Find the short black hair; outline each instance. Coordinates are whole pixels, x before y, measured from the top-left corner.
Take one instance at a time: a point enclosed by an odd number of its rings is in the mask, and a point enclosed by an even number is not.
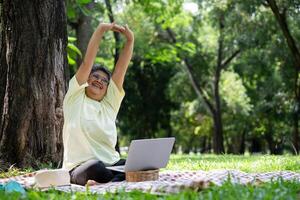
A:
[[[108,77],[108,80],[110,80],[111,76],[111,72],[107,69],[108,68],[101,64],[94,64],[93,66],[90,74],[94,73],[92,72],[100,71],[104,72]]]

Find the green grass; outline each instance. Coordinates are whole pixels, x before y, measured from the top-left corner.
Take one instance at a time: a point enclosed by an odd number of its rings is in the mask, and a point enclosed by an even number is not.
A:
[[[172,155],[169,163],[166,169],[169,170],[206,170],[223,169],[235,169],[240,170],[246,172],[263,172],[276,171],[289,170],[297,172],[300,172],[300,156],[284,155],[279,156],[269,155],[247,155],[243,156],[237,155],[219,155],[207,154],[205,155]]]
[[[39,192],[31,190],[27,192],[27,196],[23,199],[60,199],[76,199],[80,200],[87,199],[101,199],[128,200],[126,199],[149,200],[155,199],[164,200],[174,200],[197,199],[204,200],[208,199],[221,200],[226,199],[233,200],[237,199],[246,200],[250,199],[261,200],[277,199],[278,200],[300,199],[300,183],[282,181],[281,180],[274,182],[266,183],[259,186],[254,186],[250,185],[246,186],[234,184],[228,182],[221,186],[213,186],[208,189],[199,192],[195,191],[191,191],[185,190],[179,194],[163,195],[154,195],[143,193],[138,191],[128,192],[130,193],[122,192],[115,194],[110,193],[103,195],[99,195],[87,193],[65,193],[53,190],[45,192]],[[21,195],[17,193],[11,194],[5,194],[4,192],[0,192],[0,199],[20,199]]]
[[[167,168],[162,170],[201,170],[228,169],[235,169],[240,170],[246,172],[260,172],[277,171],[288,170],[298,172],[300,173],[300,156],[286,155],[274,156],[276,155],[243,155],[245,156],[237,155],[223,155],[206,154],[202,155],[171,155],[171,158]],[[34,169],[18,169],[13,167],[7,172],[0,172],[0,178],[10,177],[31,172]],[[39,169],[46,168],[52,168],[51,164],[46,165],[42,164]]]
[[[262,184],[256,186],[252,185],[237,185],[228,182],[221,186],[211,186],[210,188],[200,191],[184,191],[179,194],[173,195],[155,195],[147,194],[136,191],[127,193],[123,192],[116,194],[97,195],[88,193],[67,193],[59,192],[54,190],[46,192],[42,192],[31,190],[28,191],[25,199],[108,199],[171,199],[169,200],[178,199],[246,199],[300,199],[300,183],[280,180]],[[170,161],[166,170],[203,170],[226,169],[235,169],[247,172],[262,172],[284,170],[289,170],[297,172],[300,172],[300,156],[285,155],[281,156],[261,155],[248,156],[226,155],[172,155]],[[20,174],[32,171],[32,169],[22,170],[13,168],[8,172],[1,172],[0,177],[6,177]],[[20,199],[20,194],[6,194],[0,191],[0,199]]]

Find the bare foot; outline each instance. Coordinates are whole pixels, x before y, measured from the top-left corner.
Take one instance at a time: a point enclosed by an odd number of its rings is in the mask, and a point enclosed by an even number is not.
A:
[[[88,180],[86,184],[86,186],[91,186],[98,185],[101,184],[93,180]]]

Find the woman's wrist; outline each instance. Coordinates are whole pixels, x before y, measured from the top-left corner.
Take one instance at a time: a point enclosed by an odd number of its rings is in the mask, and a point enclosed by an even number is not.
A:
[[[96,30],[98,34],[103,34],[107,31],[103,28],[105,27],[103,27],[100,25],[99,25]]]
[[[94,33],[98,39],[101,39],[103,36],[105,32],[104,30],[99,27],[95,30],[95,32]]]
[[[129,38],[131,39],[127,38],[126,41],[126,43],[131,44],[135,43],[134,42],[134,38]]]

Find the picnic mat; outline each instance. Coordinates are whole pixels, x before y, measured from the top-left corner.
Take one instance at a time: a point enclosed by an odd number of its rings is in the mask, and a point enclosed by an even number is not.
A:
[[[134,190],[138,190],[154,194],[171,193],[177,193],[184,189],[200,190],[209,187],[211,184],[220,185],[227,181],[240,184],[256,184],[278,179],[300,181],[300,173],[289,171],[284,171],[260,173],[247,173],[237,170],[218,170],[204,171],[201,170],[197,171],[167,171],[159,173],[159,180],[155,181],[135,182],[137,183],[123,181],[121,182],[113,182],[91,186],[87,189],[92,193],[103,194],[107,192],[113,192],[124,191],[128,192]],[[16,181],[26,188],[34,188],[34,176],[36,172],[25,175],[2,179],[0,179],[0,184],[4,184],[12,180]],[[65,192],[86,192],[87,187],[73,184],[70,185],[54,187],[54,189]],[[40,190],[47,190],[51,188],[44,188]]]

